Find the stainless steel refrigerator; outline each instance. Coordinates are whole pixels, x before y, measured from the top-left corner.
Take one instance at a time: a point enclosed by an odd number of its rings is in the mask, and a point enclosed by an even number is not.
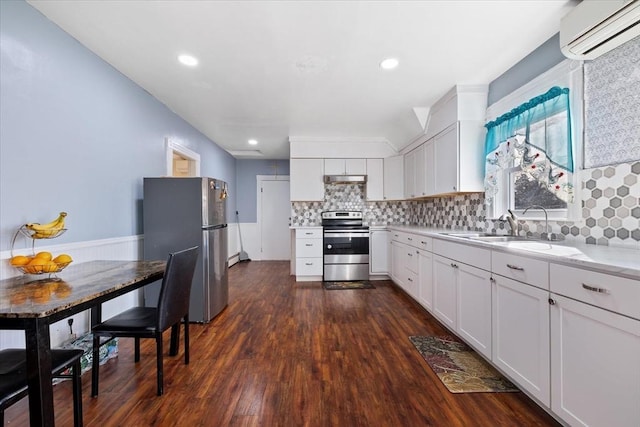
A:
[[[192,284],[189,317],[192,322],[208,322],[223,310],[228,303],[228,231],[226,215],[227,183],[211,178],[184,178],[160,177],[158,178],[144,178],[143,210],[144,246],[144,260],[166,259],[169,253],[194,246],[200,246],[200,253]],[[153,306],[157,304],[160,286],[158,282],[144,287],[145,306]]]

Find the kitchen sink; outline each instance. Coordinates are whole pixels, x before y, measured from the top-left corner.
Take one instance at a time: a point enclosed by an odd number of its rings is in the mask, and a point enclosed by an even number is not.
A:
[[[521,236],[513,236],[507,235],[509,236],[495,235],[486,235],[484,236],[478,236],[468,237],[469,239],[474,240],[492,242],[502,242],[519,241],[523,241],[532,240]]]
[[[451,236],[453,237],[470,238],[485,237],[496,236],[496,235],[488,233],[476,232],[449,232],[443,233],[445,232],[441,233],[438,234],[441,234]]]
[[[445,235],[473,240],[491,242],[502,242],[519,241],[523,241],[532,240],[525,237],[520,236],[502,235],[498,235],[487,233],[478,232],[456,233],[445,233],[439,233]]]

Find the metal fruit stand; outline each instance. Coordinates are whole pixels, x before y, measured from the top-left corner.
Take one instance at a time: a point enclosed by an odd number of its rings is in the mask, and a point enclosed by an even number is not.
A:
[[[52,239],[60,236],[67,230],[66,228],[50,230],[50,234],[46,236],[43,236],[35,231],[27,228],[26,224],[18,228],[12,239],[11,250],[11,258],[13,259],[16,254],[14,253],[16,241],[19,235],[21,235],[31,240],[31,257],[36,256],[35,247],[35,240]],[[54,274],[60,272],[70,264],[70,262],[60,263],[55,262],[55,266],[51,265],[11,265],[25,274]]]

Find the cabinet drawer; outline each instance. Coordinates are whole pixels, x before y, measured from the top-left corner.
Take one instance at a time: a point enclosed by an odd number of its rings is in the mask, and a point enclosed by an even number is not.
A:
[[[407,233],[403,233],[402,237],[403,239],[403,243],[407,244],[414,247],[417,247],[419,236],[412,234]]]
[[[303,229],[297,229],[296,232],[296,237],[297,239],[302,238],[318,238],[322,239],[323,235],[322,232],[322,228],[313,228],[305,229],[307,228]]]
[[[404,232],[399,231],[391,230],[391,240],[394,241],[406,244],[408,244],[408,238],[409,234]]]
[[[321,276],[323,273],[323,261],[322,256],[318,258],[296,258],[296,276]]]
[[[471,246],[463,244],[459,244],[443,240],[435,239],[433,242],[433,251],[434,253],[451,259],[489,271],[491,268],[491,251],[486,249]]]
[[[493,251],[492,257],[491,270],[493,273],[538,287],[547,290],[549,289],[549,268],[547,262],[502,252]]]
[[[433,245],[432,238],[424,236],[418,235],[415,236],[416,240],[416,247],[423,250],[430,251],[430,253],[433,249]]]
[[[550,264],[550,291],[555,293],[640,320],[640,281],[561,265]]]
[[[406,251],[405,259],[406,263],[406,268],[412,272],[418,274],[418,269],[419,251],[414,248],[409,246],[409,247],[404,248]]]
[[[322,239],[296,239],[296,257],[322,257],[323,250],[322,245]]]

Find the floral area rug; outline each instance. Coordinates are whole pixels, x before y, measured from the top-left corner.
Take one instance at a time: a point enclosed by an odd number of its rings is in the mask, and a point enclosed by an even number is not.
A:
[[[433,337],[429,336],[411,336],[409,338],[427,363],[451,393],[488,392],[514,392],[519,391],[517,387],[509,381],[464,343],[452,336]]]
[[[369,289],[376,288],[368,281],[332,281],[328,282],[324,281],[323,283],[323,287],[328,290],[334,290],[357,289]]]

